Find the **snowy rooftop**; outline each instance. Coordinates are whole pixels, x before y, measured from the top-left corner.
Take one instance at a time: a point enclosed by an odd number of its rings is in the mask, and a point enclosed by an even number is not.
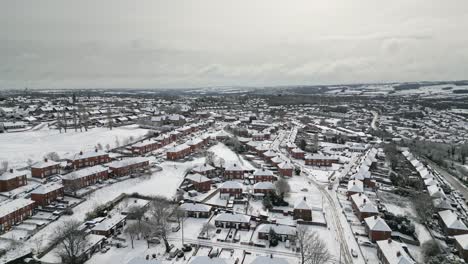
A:
[[[188,263],[191,264],[230,264],[234,263],[234,261],[233,259],[215,258],[217,257],[211,258],[207,256],[196,256],[194,257],[193,257],[191,262]]]
[[[446,210],[438,213],[440,217],[444,223],[447,228],[455,229],[460,230],[468,230],[468,229],[466,226],[459,217],[458,215],[450,210]]]
[[[191,181],[199,183],[211,181],[210,179],[203,175],[196,173],[198,174],[189,174],[186,176],[186,180],[187,179]]]
[[[8,180],[19,177],[27,175],[25,171],[20,171],[12,169],[9,170],[0,175],[0,180]]]
[[[364,220],[369,229],[373,231],[380,231],[391,232],[392,230],[382,218],[377,216],[374,216],[366,218]]]
[[[214,167],[210,165],[205,163],[206,164],[199,165],[193,168],[192,171],[197,172],[204,172],[211,171],[215,169]]]
[[[311,210],[312,207],[309,205],[306,199],[306,197],[303,197],[297,200],[296,201],[294,205],[294,209],[305,210]]]
[[[51,182],[49,183],[48,183],[39,187],[31,192],[31,194],[46,194],[54,191],[63,188],[63,186],[61,183],[55,182]]]
[[[455,239],[458,243],[464,250],[468,250],[468,234],[463,234],[465,235],[460,235],[454,236]]]
[[[118,161],[114,161],[110,163],[106,164],[109,168],[121,168],[129,166],[146,162],[150,162],[148,158],[140,157],[131,157],[133,158],[129,158]]]
[[[226,166],[225,171],[244,171],[244,168],[240,165],[236,163],[232,163],[234,164],[230,164]]]
[[[258,232],[264,233],[268,233],[272,228],[277,234],[282,235],[296,235],[296,227],[286,225],[272,224],[263,224],[258,227]]]
[[[215,219],[215,221],[229,222],[242,223],[249,223],[250,221],[250,216],[242,214],[228,213],[222,213],[218,215],[217,215]]]
[[[264,168],[261,169],[257,170],[256,170],[253,175],[256,176],[274,176],[273,172]]]
[[[17,198],[19,199],[10,200],[1,204],[0,205],[0,218],[1,218],[16,211],[17,210],[25,207],[29,205],[34,204],[34,201],[30,199],[21,198]]]
[[[107,168],[101,165],[97,165],[95,166],[72,172],[63,176],[62,175],[62,179],[70,180],[82,178],[87,176],[103,172],[108,170]]]
[[[94,231],[107,231],[114,227],[119,223],[123,221],[127,217],[125,216],[126,215],[116,214],[109,217],[108,217],[103,221],[98,224],[94,227],[91,229]]]
[[[67,159],[72,161],[77,160],[101,156],[108,156],[108,153],[104,152],[105,151],[94,150],[92,151],[82,152],[75,154],[72,155],[65,159]]]
[[[45,168],[53,166],[59,165],[59,163],[52,160],[43,160],[35,163],[30,167],[32,168],[36,168],[38,169]]]
[[[182,203],[184,204],[180,205],[180,208],[185,211],[202,212],[207,212],[211,211],[212,207],[208,205],[197,203]]]
[[[378,213],[378,209],[377,208],[369,199],[365,194],[362,194],[358,193],[360,194],[355,194],[351,196],[351,198],[354,203],[358,208],[359,211],[362,212],[374,213]]]
[[[259,182],[253,185],[254,189],[267,190],[275,189],[275,185],[273,183],[269,182]]]
[[[241,183],[233,181],[227,181],[225,182],[218,188],[223,189],[241,189],[243,188]]]
[[[388,240],[379,240],[381,241],[377,241],[377,245],[381,250],[383,255],[384,255],[388,262],[388,264],[415,264],[416,262],[410,258],[400,243],[396,241]]]
[[[363,182],[359,180],[352,180],[348,182],[348,186],[347,191],[349,192],[353,192],[362,193],[364,190],[363,186]]]

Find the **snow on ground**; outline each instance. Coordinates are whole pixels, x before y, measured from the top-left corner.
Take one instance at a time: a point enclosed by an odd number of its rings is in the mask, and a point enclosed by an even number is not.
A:
[[[47,226],[29,240],[34,242],[34,238],[44,234],[48,235],[53,234],[54,230],[62,224],[65,220],[75,219],[83,221],[87,212],[91,211],[97,206],[105,203],[114,199],[122,193],[130,194],[136,192],[145,195],[161,195],[170,198],[174,196],[177,189],[183,179],[187,170],[192,168],[196,164],[200,163],[202,158],[183,163],[173,162],[165,162],[159,165],[164,169],[161,171],[156,172],[149,176],[144,176],[120,182],[107,186],[92,193],[86,197],[86,201],[77,206],[73,209],[74,213],[72,216],[62,216],[58,221],[54,222]],[[45,238],[42,244],[44,245],[49,242],[48,238]],[[29,241],[25,243],[30,243]]]
[[[0,160],[7,160],[11,166],[24,166],[29,158],[34,161],[41,160],[44,155],[49,152],[56,152],[61,156],[67,153],[78,152],[81,150],[86,150],[93,149],[99,142],[103,147],[108,143],[111,147],[115,146],[116,137],[121,143],[132,135],[135,139],[146,134],[148,130],[139,128],[134,125],[128,126],[116,127],[111,130],[104,128],[95,128],[91,129],[86,132],[77,132],[70,130],[66,133],[61,133],[57,130],[48,130],[30,131],[18,133],[6,133],[0,134]]]
[[[209,148],[209,151],[211,151],[215,153],[215,155],[219,157],[224,159],[226,165],[235,163],[242,164],[245,168],[249,170],[254,169],[252,165],[247,161],[243,159],[240,155],[238,155],[222,143],[219,143]]]

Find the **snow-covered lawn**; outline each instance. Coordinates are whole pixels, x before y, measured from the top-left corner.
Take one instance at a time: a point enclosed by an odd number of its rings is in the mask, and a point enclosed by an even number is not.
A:
[[[67,153],[79,152],[81,150],[88,150],[93,149],[99,142],[103,146],[109,145],[114,148],[117,137],[120,142],[120,144],[131,136],[137,138],[145,135],[148,130],[139,128],[134,125],[129,126],[116,127],[111,130],[107,128],[95,128],[91,129],[86,132],[77,132],[70,130],[66,133],[61,133],[57,130],[49,130],[31,131],[16,133],[6,133],[0,134],[0,160],[8,161],[11,166],[24,166],[29,158],[35,161],[42,159],[45,154],[49,152],[56,152],[61,156]]]

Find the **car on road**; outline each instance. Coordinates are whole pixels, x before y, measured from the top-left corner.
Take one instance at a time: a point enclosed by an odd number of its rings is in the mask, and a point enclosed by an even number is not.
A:
[[[351,255],[355,258],[359,257],[358,256],[357,252],[353,249],[351,249]]]
[[[363,246],[375,248],[376,246],[376,245],[368,241],[361,241],[359,244]]]

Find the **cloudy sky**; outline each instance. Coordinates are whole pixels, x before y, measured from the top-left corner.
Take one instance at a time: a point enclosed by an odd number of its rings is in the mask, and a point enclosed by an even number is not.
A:
[[[399,81],[468,79],[468,0],[393,0],[389,1],[369,0],[183,0],[77,0],[73,1],[55,0],[0,0],[0,89],[29,87],[34,88],[167,88],[213,86],[262,86],[296,84],[324,84]]]

